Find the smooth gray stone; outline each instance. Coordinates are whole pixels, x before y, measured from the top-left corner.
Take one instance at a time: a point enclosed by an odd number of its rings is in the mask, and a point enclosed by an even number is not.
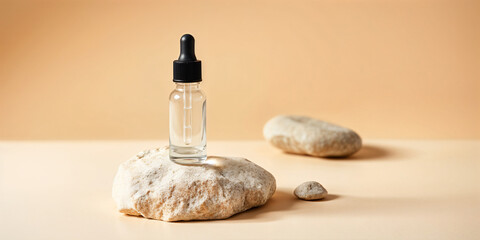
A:
[[[362,148],[362,140],[359,135],[352,130],[330,123],[323,121],[301,116],[294,116],[280,115],[268,121],[265,125],[263,131],[264,136],[272,145],[289,153],[302,154],[320,157],[345,157],[353,154]]]

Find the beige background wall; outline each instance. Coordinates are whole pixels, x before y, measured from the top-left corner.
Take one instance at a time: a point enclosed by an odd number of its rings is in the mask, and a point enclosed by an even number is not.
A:
[[[56,1],[36,2],[0,1],[0,139],[113,139],[168,138],[168,95],[174,86],[172,82],[172,60],[178,57],[179,37],[184,33],[191,33],[197,38],[197,56],[204,62],[204,85],[208,98],[208,139],[260,139],[263,124],[274,115],[283,113],[302,114],[331,121],[354,129],[366,138],[480,138],[480,1],[387,1],[367,0],[333,1],[76,1],[72,2]]]

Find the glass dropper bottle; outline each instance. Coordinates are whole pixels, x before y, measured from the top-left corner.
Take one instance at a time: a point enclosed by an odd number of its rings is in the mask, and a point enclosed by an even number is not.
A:
[[[173,162],[181,164],[202,164],[207,157],[206,150],[206,95],[201,91],[200,84],[202,80],[201,67],[201,61],[196,59],[194,46],[196,41],[191,34],[186,34],[181,37],[180,44],[180,55],[178,59],[173,62],[173,80],[176,86],[170,95],[169,104],[169,140],[170,146],[169,150],[170,158]]]

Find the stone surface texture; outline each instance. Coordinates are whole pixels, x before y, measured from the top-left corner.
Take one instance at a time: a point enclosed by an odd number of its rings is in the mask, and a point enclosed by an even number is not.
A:
[[[263,130],[264,137],[274,146],[283,150],[289,153],[304,154],[319,157],[345,157],[351,155],[359,150],[362,145],[362,141],[359,135],[352,130],[331,123],[302,116],[281,115],[273,118],[266,123]]]
[[[317,200],[322,199],[328,195],[328,193],[326,189],[319,183],[314,181],[309,181],[303,183],[297,187],[294,191],[294,195],[299,198],[305,200]]]
[[[112,195],[120,212],[127,214],[166,221],[209,220],[207,219],[224,219],[242,211],[265,204],[274,193],[276,189],[276,181],[272,174],[247,159],[236,157],[208,157],[205,165],[195,166],[178,165],[169,160],[168,153],[168,148],[141,151],[137,156],[121,164],[115,177],[112,191]]]

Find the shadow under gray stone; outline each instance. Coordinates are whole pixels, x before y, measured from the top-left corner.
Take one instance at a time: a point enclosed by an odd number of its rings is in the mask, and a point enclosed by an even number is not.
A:
[[[365,160],[376,159],[385,158],[390,156],[394,154],[392,150],[388,150],[388,149],[372,145],[364,145],[359,151],[354,154],[350,156],[344,157],[329,157],[325,159],[329,159],[336,160],[334,159],[355,160]]]

